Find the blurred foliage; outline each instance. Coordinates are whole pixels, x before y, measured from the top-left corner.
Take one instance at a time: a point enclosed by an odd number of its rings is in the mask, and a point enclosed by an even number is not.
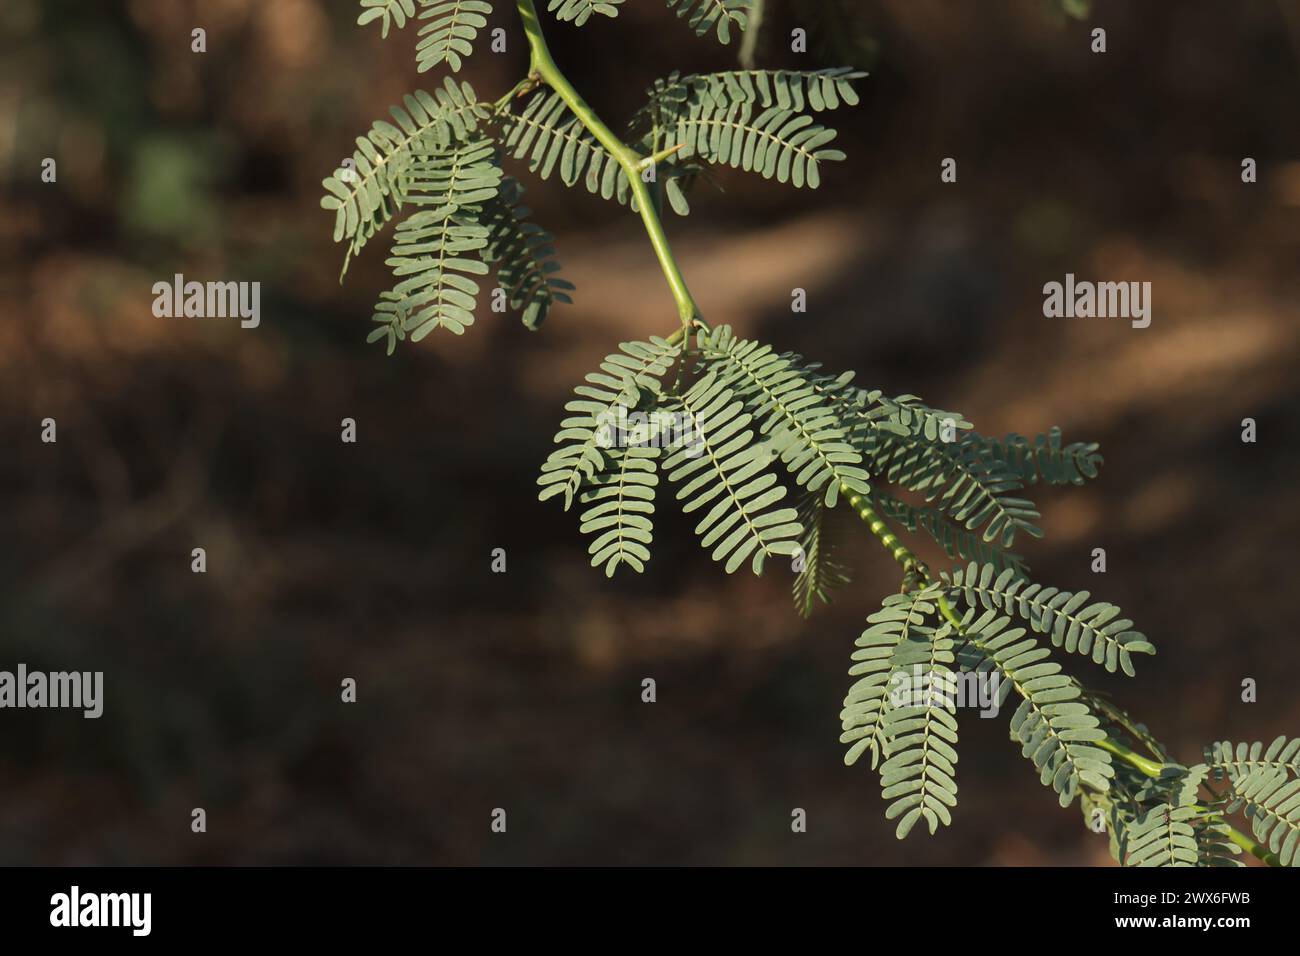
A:
[[[132,157],[124,199],[123,217],[130,227],[150,235],[197,244],[209,243],[222,232],[218,208],[210,194],[221,162],[219,152],[211,147],[195,146],[183,136],[163,135],[142,135]]]

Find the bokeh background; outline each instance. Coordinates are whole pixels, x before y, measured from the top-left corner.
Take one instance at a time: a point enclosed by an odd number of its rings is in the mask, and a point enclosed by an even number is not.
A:
[[[463,338],[436,335],[389,358],[365,342],[387,242],[366,250],[342,287],[319,184],[390,102],[435,77],[414,72],[414,32],[355,27],[355,0],[4,0],[0,31],[0,666],[106,671],[106,714],[96,722],[69,712],[0,712],[0,863],[1109,864],[1105,843],[1040,785],[999,721],[964,720],[957,821],[938,837],[895,842],[873,774],[842,765],[838,718],[852,642],[898,572],[865,537],[851,552],[855,583],[808,623],[791,610],[786,573],[725,577],[665,507],[648,573],[609,581],[588,566],[574,515],[536,501],[535,477],[573,384],[621,340],[671,330],[675,313],[637,220],[559,183],[533,184],[528,196],[579,292],[535,334],[487,310]],[[763,64],[866,66],[860,107],[832,114],[850,161],[829,167],[815,194],[724,171],[694,193],[692,215],[668,228],[705,315],[883,387],[964,412],[986,434],[1063,427],[1069,440],[1101,440],[1107,464],[1095,483],[1039,496],[1047,538],[1027,551],[1037,577],[1119,602],[1160,647],[1134,680],[1092,675],[1188,761],[1208,742],[1300,733],[1293,590],[1300,549],[1297,259],[1300,254],[1300,5],[1291,1],[1078,3],[969,2],[866,0],[845,21],[811,23],[818,4],[776,7]],[[658,2],[633,0],[616,20],[550,27],[554,55],[600,112],[621,119],[658,74],[734,68],[736,50],[696,37]],[[174,275],[262,282],[262,325],[153,317],[151,285]],[[1065,275],[1153,283],[1154,322],[1045,320],[1040,287]],[[480,52],[461,74],[492,99],[520,75],[526,54],[508,3],[491,20],[509,31],[507,54]],[[797,23],[814,25],[815,52],[796,57],[781,39]],[[489,834],[491,808],[508,809],[508,835]],[[958,158],[958,184],[939,183],[943,156]],[[207,809],[209,833],[190,833],[190,808]],[[359,443],[339,442],[341,418],[358,420]],[[1088,570],[1093,547],[1109,552],[1104,579]],[[1091,27],[1108,30],[1108,53],[1089,52]],[[339,702],[343,677],[359,681],[359,703]],[[58,419],[58,444],[40,443],[42,418]],[[658,704],[640,703],[642,678],[658,680]],[[791,288],[808,290],[807,314],[789,311]],[[58,183],[40,182],[42,158],[58,159]],[[1259,182],[1241,183],[1242,157],[1258,160]],[[790,833],[791,808],[807,810],[808,833]],[[190,573],[194,546],[207,548],[208,573]],[[208,53],[189,51],[193,27],[206,28]],[[1239,440],[1245,416],[1258,420],[1258,443]],[[1258,703],[1240,702],[1245,677],[1259,681]],[[508,573],[488,571],[496,547],[507,549]]]

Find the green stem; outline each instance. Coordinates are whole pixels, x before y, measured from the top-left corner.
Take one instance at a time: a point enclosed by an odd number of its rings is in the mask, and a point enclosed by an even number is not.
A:
[[[738,58],[744,70],[754,70],[759,35],[763,32],[762,25],[765,9],[765,0],[751,0],[748,11],[748,21],[742,36]]]
[[[1149,777],[1156,778],[1161,776],[1167,765],[1144,757],[1110,736],[1097,743],[1100,748],[1108,751],[1124,760]]]
[[[907,547],[892,532],[884,519],[877,514],[867,499],[861,494],[841,483],[840,492],[855,511],[894,559],[906,571],[915,571],[928,582],[929,575],[925,567]]]
[[[933,580],[926,566],[892,531],[863,495],[841,483],[839,491],[885,549],[906,572],[914,573],[924,586]],[[1097,743],[1099,747],[1124,760],[1149,777],[1159,778],[1170,765],[1146,758],[1112,737],[1108,737]],[[1270,866],[1282,866],[1281,861],[1275,854],[1232,826],[1221,815],[1219,819],[1231,841]],[[937,603],[942,614],[958,632],[962,633],[961,621],[945,597],[940,596]]]
[[[1255,856],[1269,866],[1282,867],[1281,860],[1273,853],[1247,835],[1237,830],[1225,821],[1221,821],[1226,829],[1228,837],[1233,843]]]
[[[904,571],[914,573],[923,586],[933,582],[928,568],[890,529],[887,523],[874,509],[864,496],[841,483],[840,493]],[[958,632],[962,633],[961,620],[945,596],[939,595],[937,602],[941,614]]]
[[[678,308],[683,334],[701,314],[674,258],[648,186],[641,176],[642,157],[620,140],[600,119],[560,70],[550,54],[533,0],[515,0],[529,45],[531,70],[556,92],[582,124],[620,165],[627,177],[637,209]]]

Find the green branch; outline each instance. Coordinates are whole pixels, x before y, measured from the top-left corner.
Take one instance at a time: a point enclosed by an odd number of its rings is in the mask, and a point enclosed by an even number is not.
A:
[[[700,317],[700,312],[675,261],[650,191],[642,176],[644,158],[620,140],[600,119],[557,66],[549,51],[533,0],[516,0],[517,8],[529,43],[531,71],[554,90],[583,125],[620,165],[627,177],[638,211],[678,308],[682,331],[688,330],[692,322]]]
[[[1148,777],[1157,778],[1161,776],[1169,765],[1144,757],[1113,738],[1107,737],[1106,739],[1097,743],[1100,748],[1108,751],[1129,763]]]
[[[840,493],[855,511],[894,559],[906,571],[915,571],[928,580],[928,572],[925,567],[891,530],[883,518],[876,513],[867,498],[841,482]]]

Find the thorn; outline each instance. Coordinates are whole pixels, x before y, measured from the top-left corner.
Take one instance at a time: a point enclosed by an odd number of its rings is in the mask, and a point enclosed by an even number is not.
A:
[[[673,146],[646,157],[641,160],[637,167],[638,171],[642,171],[647,168],[657,163],[670,157],[685,147],[686,143],[680,143]]]

